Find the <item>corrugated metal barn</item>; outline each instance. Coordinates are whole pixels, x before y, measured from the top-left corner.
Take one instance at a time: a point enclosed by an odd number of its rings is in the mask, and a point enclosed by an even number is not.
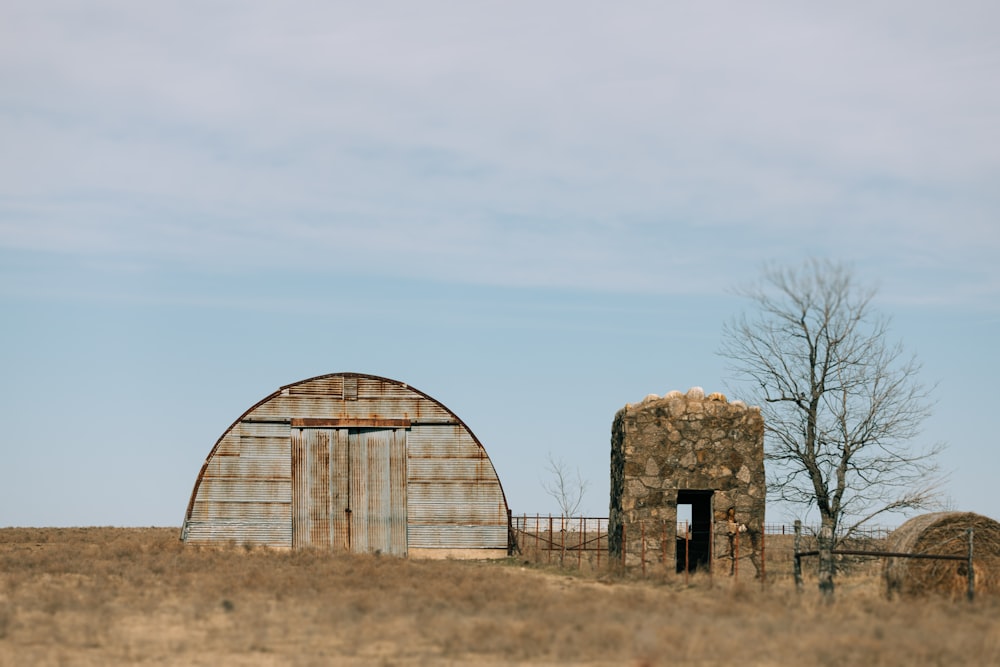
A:
[[[216,442],[197,477],[184,520],[181,539],[190,543],[233,542],[284,548],[316,547],[349,552],[374,552],[421,557],[486,558],[506,556],[508,544],[508,508],[502,487],[487,453],[470,429],[442,403],[401,382],[364,374],[342,373],[321,376],[284,386],[249,409]]]

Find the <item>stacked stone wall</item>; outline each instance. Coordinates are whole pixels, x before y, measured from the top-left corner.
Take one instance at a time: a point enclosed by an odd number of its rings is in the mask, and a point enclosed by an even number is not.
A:
[[[749,407],[740,401],[729,402],[722,394],[705,395],[701,388],[693,388],[684,394],[675,390],[663,396],[651,395],[639,403],[626,405],[616,415],[612,426],[609,543],[612,557],[623,558],[627,567],[673,567],[676,556],[677,492],[698,492],[711,503],[711,567],[728,573],[749,561],[758,574],[764,521],[766,491],[763,458],[763,421],[758,407]],[[734,548],[738,549],[739,563],[734,562]]]

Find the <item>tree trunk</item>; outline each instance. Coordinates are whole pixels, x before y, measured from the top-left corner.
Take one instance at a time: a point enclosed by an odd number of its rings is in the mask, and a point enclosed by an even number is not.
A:
[[[834,582],[835,564],[833,552],[834,540],[834,527],[835,523],[833,517],[825,514],[822,517],[820,532],[818,536],[819,566],[819,588],[825,602],[832,602],[834,591]]]

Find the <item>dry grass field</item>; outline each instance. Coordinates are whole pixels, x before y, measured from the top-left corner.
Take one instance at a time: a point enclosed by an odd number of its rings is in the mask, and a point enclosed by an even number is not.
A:
[[[813,584],[799,597],[792,588],[787,560],[768,563],[772,582],[765,587],[747,578],[734,582],[729,577],[695,578],[687,585],[678,576],[655,573],[643,580],[602,570],[562,570],[517,559],[501,562],[414,561],[372,556],[335,556],[314,552],[282,552],[241,548],[209,549],[181,545],[176,528],[123,529],[103,528],[0,529],[0,665],[464,665],[904,665],[1000,665],[1000,601],[982,598],[973,604],[943,599],[886,600],[873,568],[860,568],[840,582],[834,606],[821,606]]]

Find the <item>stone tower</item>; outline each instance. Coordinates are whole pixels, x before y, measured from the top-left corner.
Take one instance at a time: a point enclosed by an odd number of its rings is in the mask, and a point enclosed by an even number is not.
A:
[[[759,574],[766,491],[763,458],[764,423],[758,407],[748,407],[740,401],[728,402],[725,396],[716,392],[707,396],[697,386],[684,394],[675,390],[661,397],[651,394],[639,403],[626,405],[614,417],[611,440],[611,477],[609,547],[613,558],[623,559],[626,567],[676,567],[676,571],[709,569],[726,575],[752,562],[755,574]],[[686,536],[677,527],[679,505],[692,531]]]

